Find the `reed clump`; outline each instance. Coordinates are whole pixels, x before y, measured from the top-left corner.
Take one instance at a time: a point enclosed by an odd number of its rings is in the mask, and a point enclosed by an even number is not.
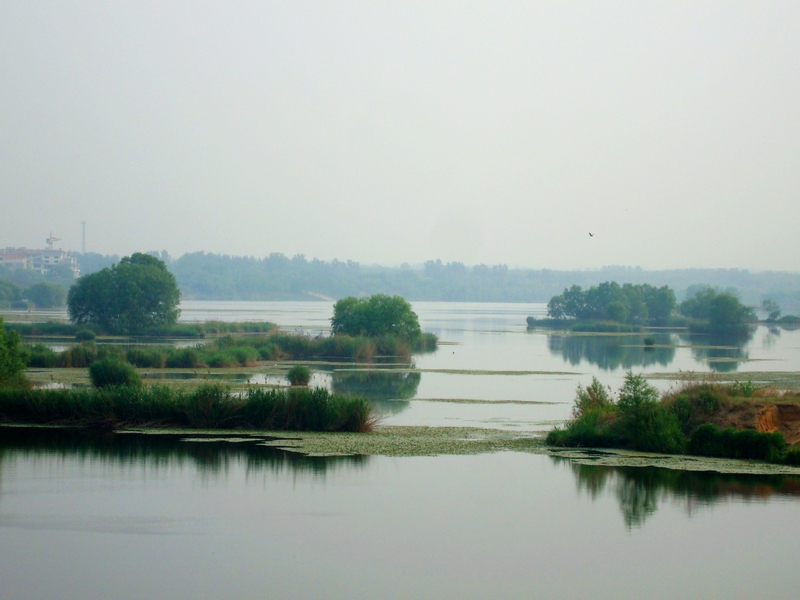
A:
[[[375,425],[367,399],[333,394],[322,388],[301,388],[279,389],[251,388],[241,395],[224,386],[209,384],[190,391],[163,386],[113,386],[109,387],[44,390],[40,389],[0,389],[0,422],[23,424],[53,424],[114,427],[165,427],[215,429],[231,429],[348,432],[368,432]]]

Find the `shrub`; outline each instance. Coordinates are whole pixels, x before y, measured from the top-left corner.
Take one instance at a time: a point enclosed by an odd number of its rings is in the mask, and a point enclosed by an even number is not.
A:
[[[195,368],[201,365],[199,354],[196,348],[184,348],[175,351],[166,358],[166,367],[171,368]]]
[[[756,459],[774,461],[782,459],[785,448],[785,441],[781,433],[763,433],[750,429],[737,431],[732,428],[722,429],[712,424],[704,424],[697,428],[693,433],[689,442],[689,452],[696,455],[717,457],[747,459]]]
[[[96,346],[92,343],[82,343],[66,350],[58,355],[58,359],[55,366],[61,368],[84,368],[88,366],[99,358]]]
[[[787,451],[784,457],[784,461],[786,464],[800,466],[800,447],[795,447],[788,450]]]
[[[4,326],[2,317],[0,317],[0,385],[14,385],[26,383],[23,372],[28,361],[27,351],[21,344],[21,340],[19,334],[15,331],[11,331],[7,332]]]
[[[655,341],[656,341],[654,337],[645,337],[644,340],[644,345],[648,347],[652,347],[655,345]]]
[[[98,388],[102,388],[114,386],[141,386],[141,381],[134,367],[117,359],[111,358],[106,358],[92,363],[89,367],[89,375],[94,387]]]
[[[303,365],[295,365],[288,370],[286,376],[292,386],[307,386],[310,380],[311,372],[309,368]]]
[[[75,337],[77,341],[84,342],[89,341],[93,341],[97,338],[95,332],[89,329],[80,329],[75,333]]]
[[[689,436],[699,425],[729,403],[726,387],[710,384],[692,384],[665,398],[663,403],[667,410],[675,416],[685,436]]]
[[[578,418],[585,414],[592,412],[607,413],[614,407],[613,399],[609,395],[605,388],[594,376],[590,385],[585,388],[579,384],[576,393],[573,410],[573,418]]]
[[[677,453],[683,451],[684,439],[677,418],[658,403],[658,391],[647,383],[643,376],[628,372],[623,385],[619,392],[617,407],[619,417],[614,426],[620,438],[627,440],[632,448],[645,451]]]
[[[163,368],[166,366],[167,356],[166,352],[158,348],[151,348],[135,347],[127,350],[125,354],[126,360],[131,364],[140,368]]]
[[[28,348],[28,357],[27,366],[35,368],[52,368],[56,366],[59,360],[59,354],[54,351],[43,344],[38,343]]]

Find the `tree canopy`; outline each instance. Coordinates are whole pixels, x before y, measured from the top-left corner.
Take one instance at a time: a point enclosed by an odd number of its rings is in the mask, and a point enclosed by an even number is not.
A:
[[[621,286],[615,282],[605,282],[584,291],[579,285],[573,285],[561,294],[552,298],[548,304],[548,314],[551,318],[560,319],[570,318],[589,321],[610,321],[635,324],[651,322],[659,324],[667,322],[676,309],[676,300],[674,292],[667,286],[657,288],[648,284],[625,284]]]
[[[415,339],[421,335],[421,330],[417,316],[407,301],[399,296],[390,296],[382,294],[378,294],[365,298],[360,299],[351,296],[338,300],[334,306],[334,314],[331,322],[333,335],[343,334],[353,336],[377,337],[388,334],[393,334],[405,339]]]
[[[38,308],[50,308],[62,306],[64,305],[67,293],[65,289],[59,285],[47,282],[40,282],[31,286],[24,291],[23,295],[29,300]]]
[[[82,277],[70,288],[67,299],[68,310],[71,321],[78,324],[95,324],[110,331],[122,333],[138,333],[150,327],[175,323],[180,312],[177,307],[180,299],[180,293],[175,278],[168,270],[164,262],[150,255],[136,253],[129,257],[125,257],[116,265]]]
[[[755,320],[755,312],[751,307],[743,305],[734,294],[727,292],[722,292],[714,288],[708,287],[699,291],[679,305],[681,314],[704,324],[708,330],[714,333],[740,333],[746,330],[748,323]]]

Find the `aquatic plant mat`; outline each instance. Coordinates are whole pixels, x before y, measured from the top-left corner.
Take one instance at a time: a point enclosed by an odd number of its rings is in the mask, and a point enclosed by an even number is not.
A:
[[[792,371],[753,371],[722,373],[681,371],[675,372],[643,373],[645,378],[651,380],[658,380],[688,382],[723,383],[739,382],[744,383],[749,382],[761,386],[770,386],[783,390],[800,391],[800,372]]]
[[[715,472],[730,474],[776,475],[800,475],[800,467],[791,466],[754,461],[681,455],[654,454],[614,449],[590,449],[578,448],[560,449],[548,448],[546,453],[552,456],[568,459],[577,464],[616,467],[656,467],[682,471]]]

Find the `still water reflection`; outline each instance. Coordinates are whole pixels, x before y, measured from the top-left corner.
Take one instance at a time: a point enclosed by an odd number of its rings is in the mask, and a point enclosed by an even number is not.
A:
[[[738,475],[713,472],[688,471],[651,467],[614,467],[580,464],[564,458],[551,457],[555,464],[568,467],[575,477],[578,493],[586,493],[593,501],[610,493],[617,499],[626,527],[639,527],[658,510],[660,504],[669,503],[680,504],[689,517],[705,508],[711,508],[716,504],[733,501],[764,502],[772,498],[800,501],[800,477],[779,475]]]
[[[309,458],[261,446],[256,442],[187,442],[172,438],[132,435],[87,437],[74,434],[0,428],[0,583],[4,600],[35,598],[219,598],[224,597],[325,598],[650,597],[790,597],[795,586],[794,563],[799,549],[798,481],[788,478],[747,478],[634,469],[582,467],[541,455],[502,453],[474,456]]]

